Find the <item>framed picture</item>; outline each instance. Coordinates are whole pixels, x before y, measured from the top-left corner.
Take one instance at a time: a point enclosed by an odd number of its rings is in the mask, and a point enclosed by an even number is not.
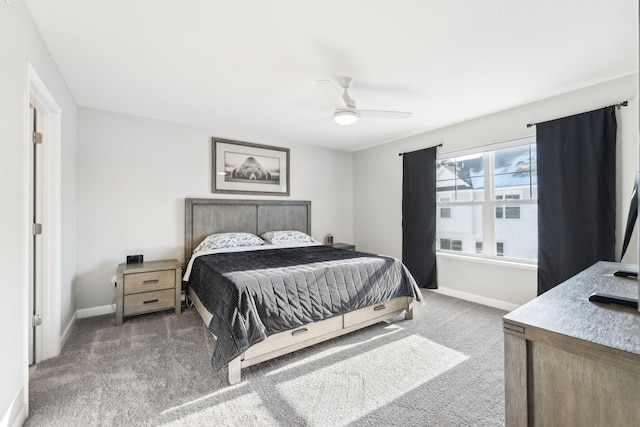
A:
[[[212,192],[217,193],[277,195],[290,196],[290,182],[289,149],[230,140],[221,139],[212,137]]]

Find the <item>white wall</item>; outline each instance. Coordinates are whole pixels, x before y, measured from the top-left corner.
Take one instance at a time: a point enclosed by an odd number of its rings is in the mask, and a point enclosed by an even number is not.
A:
[[[367,251],[384,253],[400,257],[402,241],[401,226],[402,159],[398,154],[432,146],[443,143],[442,153],[515,139],[535,134],[535,127],[527,128],[526,123],[545,121],[588,111],[628,100],[630,105],[618,111],[617,224],[617,255],[620,251],[635,173],[638,169],[638,116],[639,112],[638,91],[638,75],[634,74],[590,87],[505,111],[411,137],[355,153],[354,161],[355,231],[357,248]],[[437,257],[439,286],[459,296],[475,297],[503,301],[502,307],[520,305],[535,297],[537,286],[537,274],[534,268],[496,261],[472,262],[467,257],[439,256]],[[634,264],[637,259],[637,247],[633,244],[624,259]]]
[[[0,1],[0,118],[0,138],[3,153],[0,157],[0,185],[3,201],[0,225],[0,269],[3,273],[2,287],[4,296],[0,301],[0,316],[2,350],[0,366],[0,426],[23,423],[26,412],[28,393],[28,370],[27,326],[28,312],[26,293],[28,286],[28,257],[27,252],[29,235],[28,206],[29,201],[28,180],[28,146],[26,140],[28,94],[27,89],[28,76],[27,65],[29,61],[62,109],[62,145],[61,160],[64,171],[61,177],[62,217],[61,303],[60,310],[62,326],[68,324],[74,314],[72,280],[75,273],[75,246],[73,214],[75,210],[75,149],[76,105],[48,52],[23,1],[9,5]]]
[[[183,260],[184,232],[184,197],[242,198],[211,193],[211,137],[241,139],[232,135],[219,135],[213,130],[84,108],[80,108],[78,119],[78,168],[77,255],[76,301],[78,310],[113,304],[115,291],[110,282],[118,263],[124,262],[127,254],[143,254],[146,260],[173,258]],[[333,233],[337,241],[353,242],[353,154],[346,152],[297,145],[290,147],[291,175],[291,197],[269,197],[275,199],[312,200],[312,236],[321,241],[328,232]],[[274,141],[250,141],[268,145],[279,145]],[[250,195],[244,198],[270,198]]]

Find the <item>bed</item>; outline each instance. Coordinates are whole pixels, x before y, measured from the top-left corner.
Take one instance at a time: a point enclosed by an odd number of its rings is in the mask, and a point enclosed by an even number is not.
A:
[[[217,339],[211,360],[215,371],[227,365],[229,384],[235,384],[241,381],[241,369],[365,327],[404,313],[406,319],[412,319],[412,303],[422,298],[413,278],[402,264],[394,258],[334,248],[314,242],[291,242],[229,248],[219,248],[192,253],[209,236],[218,233],[249,233],[261,237],[265,232],[285,230],[308,236],[311,230],[311,201],[251,200],[186,198],[185,203],[185,259],[188,263],[185,275],[189,297],[207,326]]]

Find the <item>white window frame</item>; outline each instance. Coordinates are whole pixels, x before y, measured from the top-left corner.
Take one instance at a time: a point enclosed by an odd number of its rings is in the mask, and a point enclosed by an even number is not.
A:
[[[444,202],[437,199],[438,213],[440,208],[460,206],[482,206],[483,234],[482,241],[483,253],[471,252],[463,252],[439,249],[436,252],[502,260],[507,260],[520,263],[537,265],[537,260],[513,258],[497,254],[496,227],[496,206],[503,206],[503,217],[498,219],[510,221],[514,219],[505,217],[507,204],[510,206],[537,205],[538,201],[537,196],[533,199],[533,193],[529,199],[507,199],[505,194],[502,199],[496,199],[495,190],[495,172],[494,168],[495,152],[501,150],[528,145],[536,144],[536,136],[531,136],[494,144],[485,145],[477,148],[455,151],[438,153],[436,161],[480,153],[484,153],[484,201],[452,201]]]

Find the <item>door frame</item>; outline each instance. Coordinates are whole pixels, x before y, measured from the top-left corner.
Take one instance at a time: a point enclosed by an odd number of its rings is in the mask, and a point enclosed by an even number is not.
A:
[[[34,354],[35,363],[56,356],[60,353],[61,279],[61,108],[31,64],[27,62],[27,90],[25,106],[25,122],[29,119],[29,102],[41,112],[43,141],[42,152],[42,170],[44,182],[42,193],[42,266],[41,311],[42,324],[35,332],[36,350]],[[31,129],[32,123],[25,123],[25,147],[29,166],[26,168],[28,188],[26,194],[30,196],[33,190],[33,154]],[[31,231],[31,221],[29,217],[26,238],[31,242],[33,237]],[[25,196],[25,212],[31,212],[31,200]],[[32,253],[30,252],[26,268],[32,269]],[[25,286],[24,294],[25,302],[29,295],[29,287]],[[27,328],[31,327],[31,313],[29,313]],[[26,348],[26,359],[24,365],[28,366],[28,348]],[[26,247],[32,247],[29,242]]]

